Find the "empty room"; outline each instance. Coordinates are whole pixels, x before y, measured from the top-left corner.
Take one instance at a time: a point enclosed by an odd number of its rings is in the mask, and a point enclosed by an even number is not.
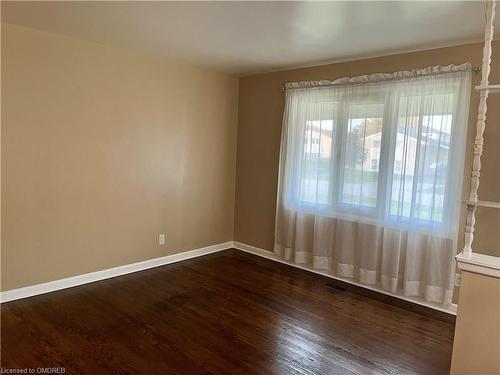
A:
[[[500,7],[489,1],[1,1],[1,123],[0,374],[339,374],[500,375],[500,29]]]

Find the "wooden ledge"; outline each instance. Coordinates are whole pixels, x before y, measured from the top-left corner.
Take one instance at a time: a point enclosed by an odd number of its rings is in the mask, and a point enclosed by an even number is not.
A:
[[[485,91],[487,90],[489,94],[496,94],[500,93],[500,85],[487,85],[483,86],[476,86],[475,89],[477,91]]]
[[[458,264],[458,268],[462,271],[466,271],[493,277],[500,278],[500,257],[491,256],[477,253],[473,253],[469,255],[464,255],[462,251],[455,257]]]

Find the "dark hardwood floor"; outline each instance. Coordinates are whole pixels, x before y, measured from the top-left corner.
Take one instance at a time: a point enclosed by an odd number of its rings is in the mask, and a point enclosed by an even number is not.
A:
[[[207,256],[57,292],[2,304],[1,309],[1,366],[8,368],[66,367],[66,374],[339,374],[397,374],[401,373],[444,374],[449,372],[454,328],[453,324],[355,293],[331,288],[331,279],[234,250],[228,250]]]

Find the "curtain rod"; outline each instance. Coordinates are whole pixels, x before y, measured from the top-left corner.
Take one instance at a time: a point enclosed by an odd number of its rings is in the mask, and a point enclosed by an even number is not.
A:
[[[481,71],[481,66],[477,65],[471,68],[471,72],[478,73]],[[282,91],[286,91],[286,82],[282,89]]]

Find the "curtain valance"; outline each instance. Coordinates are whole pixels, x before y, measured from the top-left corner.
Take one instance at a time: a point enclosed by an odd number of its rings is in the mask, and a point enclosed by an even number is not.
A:
[[[439,74],[452,73],[452,72],[471,71],[471,63],[465,63],[460,65],[451,65],[441,66],[441,65],[407,71],[402,71],[391,73],[380,73],[351,77],[344,77],[333,81],[327,80],[316,80],[291,82],[285,83],[284,88],[287,90],[294,89],[320,87],[328,86],[370,83],[389,81],[405,80]]]

